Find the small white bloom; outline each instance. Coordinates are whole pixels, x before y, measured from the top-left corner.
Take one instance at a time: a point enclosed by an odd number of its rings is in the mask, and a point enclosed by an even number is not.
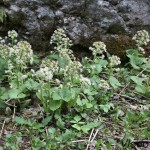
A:
[[[92,47],[89,47],[89,48],[92,52],[94,56],[98,54],[102,54],[107,51],[106,49],[106,45],[102,42],[100,41],[98,42],[94,42]]]
[[[56,83],[59,84],[61,83],[59,79],[55,79]]]
[[[99,86],[101,88],[105,90],[106,91],[110,89],[110,86],[106,80],[101,79]]]
[[[28,76],[27,75],[23,75],[22,78],[22,79],[26,79]]]
[[[18,33],[14,30],[10,31],[8,31],[8,37],[11,37],[9,38],[14,39],[18,37]]]
[[[120,58],[118,56],[112,55],[113,56],[109,57],[110,62],[110,66],[113,67],[118,65],[121,64]]]
[[[91,85],[91,83],[90,79],[82,76],[80,76],[80,80],[83,85],[88,86],[86,85]]]
[[[142,31],[138,31],[134,36],[132,39],[136,42],[137,46],[139,47],[143,45],[147,45],[147,44],[150,40],[149,39],[149,35],[147,31],[145,30],[140,30]]]

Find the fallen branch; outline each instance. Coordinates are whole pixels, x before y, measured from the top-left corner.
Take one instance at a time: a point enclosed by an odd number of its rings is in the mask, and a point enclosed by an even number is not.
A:
[[[88,142],[88,146],[87,144],[86,150],[88,150],[92,136],[92,135],[94,131],[94,129],[92,129]]]

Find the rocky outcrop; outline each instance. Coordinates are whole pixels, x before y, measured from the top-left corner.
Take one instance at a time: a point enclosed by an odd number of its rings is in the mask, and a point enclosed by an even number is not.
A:
[[[6,9],[7,17],[5,23],[0,25],[0,32],[3,33],[11,29],[16,29],[23,38],[28,40],[32,44],[34,49],[41,50],[49,50],[49,39],[53,32],[56,28],[61,27],[65,30],[67,35],[72,39],[75,45],[79,45],[85,47],[89,46],[95,41],[101,40],[106,42],[108,47],[109,51],[113,53],[122,53],[123,49],[121,48],[129,48],[131,42],[129,37],[137,31],[141,29],[145,29],[150,32],[150,0],[3,0],[0,5]],[[121,36],[120,47],[112,45],[113,43],[119,44],[118,40]],[[124,43],[125,47],[121,46]]]

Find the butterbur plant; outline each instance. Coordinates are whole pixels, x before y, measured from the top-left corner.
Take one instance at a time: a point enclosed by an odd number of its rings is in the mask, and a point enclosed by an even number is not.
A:
[[[133,37],[134,42],[135,40],[136,45],[136,49],[131,49],[126,51],[127,55],[127,56],[130,60],[130,62],[131,66],[135,69],[139,69],[138,70],[141,68],[142,68],[147,65],[147,59],[148,59],[150,58],[146,58],[143,56],[145,53],[145,51],[143,47],[141,46],[147,45],[150,40],[149,39],[149,35],[147,31],[143,30],[140,30],[142,31],[138,31]]]
[[[72,46],[72,42],[66,35],[64,30],[60,28],[58,28],[58,29],[54,31],[54,33],[51,38],[50,43],[51,44],[56,44],[56,45],[55,49],[62,51],[62,49],[67,49],[71,47]]]
[[[8,36],[4,37],[6,38],[1,38],[0,45],[0,51],[1,57],[6,64],[5,72],[4,75],[8,80],[10,88],[8,89],[8,93],[2,98],[5,99],[15,99],[20,100],[18,99],[23,98],[27,96],[23,93],[25,93],[25,89],[24,84],[25,82],[28,78],[28,72],[27,70],[28,66],[32,64],[33,62],[33,51],[30,44],[28,42],[24,41],[18,41],[17,39],[18,35],[16,31],[15,30],[9,31],[8,32]]]
[[[137,32],[133,39],[136,45],[135,49],[126,50],[129,61],[126,65],[122,64],[119,56],[114,55],[110,55],[107,51],[105,43],[101,41],[94,42],[89,49],[94,56],[90,58],[85,57],[80,61],[75,57],[71,47],[73,43],[67,36],[64,30],[59,28],[54,33],[51,38],[50,43],[54,49],[50,54],[38,61],[35,61],[33,51],[31,45],[25,41],[19,41],[17,32],[13,30],[8,32],[8,36],[4,38],[0,38],[0,85],[0,106],[6,109],[6,115],[13,113],[15,125],[12,122],[13,128],[13,132],[5,138],[6,143],[4,148],[9,149],[39,149],[43,148],[48,149],[99,149],[103,148],[112,149],[118,146],[127,149],[131,144],[131,139],[134,139],[133,136],[141,138],[149,137],[148,129],[149,111],[150,76],[149,77],[150,67],[150,57],[144,57],[145,50],[141,47],[149,43],[149,34],[144,30]],[[22,134],[16,134],[15,129],[19,129],[20,124]],[[14,117],[16,115],[22,115],[26,118],[30,117],[31,121],[20,117]],[[7,125],[4,120],[4,129],[6,126],[6,130],[1,131],[7,134]],[[27,148],[23,145],[27,140]],[[14,107],[14,111],[10,110]]]
[[[94,57],[96,60],[97,55],[98,56],[103,59],[104,59],[105,55],[103,55],[107,52],[105,43],[104,43],[100,41],[96,42],[94,42],[91,48],[90,46],[89,49],[91,50]]]
[[[139,31],[134,35],[132,39],[134,40],[138,49],[141,53],[145,54],[145,53],[144,49],[140,46],[147,45],[149,41],[150,41],[148,32],[146,30],[142,30],[140,31]]]
[[[40,64],[40,69],[35,72],[35,75],[42,88],[37,92],[37,95],[42,102],[46,112],[52,112],[57,110],[61,111],[60,110],[67,105],[67,107],[70,107],[73,103],[74,105],[75,98],[77,97],[79,89],[77,88],[72,88],[74,87],[73,82],[74,82],[74,78],[79,78],[79,74],[82,70],[82,66],[80,62],[76,60],[71,49],[70,51],[69,47],[73,44],[71,44],[71,40],[67,37],[62,29],[57,29],[52,36],[50,44],[55,44],[55,47],[56,51],[52,54],[50,55],[56,55],[55,59],[47,58],[43,60],[41,66]]]

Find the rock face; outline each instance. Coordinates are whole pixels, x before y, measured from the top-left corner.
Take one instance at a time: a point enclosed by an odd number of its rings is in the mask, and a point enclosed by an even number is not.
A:
[[[101,40],[107,43],[109,51],[113,53],[118,53],[119,48],[121,52],[124,48],[126,49],[129,47],[130,39],[129,37],[137,31],[141,29],[145,29],[150,32],[150,0],[3,0],[0,5],[6,9],[7,17],[5,23],[0,25],[0,33],[4,33],[9,30],[14,29],[22,36],[22,38],[26,39],[32,44],[34,49],[40,50],[44,50],[49,49],[49,43],[50,37],[55,29],[59,27],[63,28],[68,36],[72,39],[75,45],[79,45],[84,47],[88,47],[95,41]],[[120,47],[113,45],[114,43],[118,44],[121,36],[121,40]],[[122,47],[123,43],[126,47]]]

